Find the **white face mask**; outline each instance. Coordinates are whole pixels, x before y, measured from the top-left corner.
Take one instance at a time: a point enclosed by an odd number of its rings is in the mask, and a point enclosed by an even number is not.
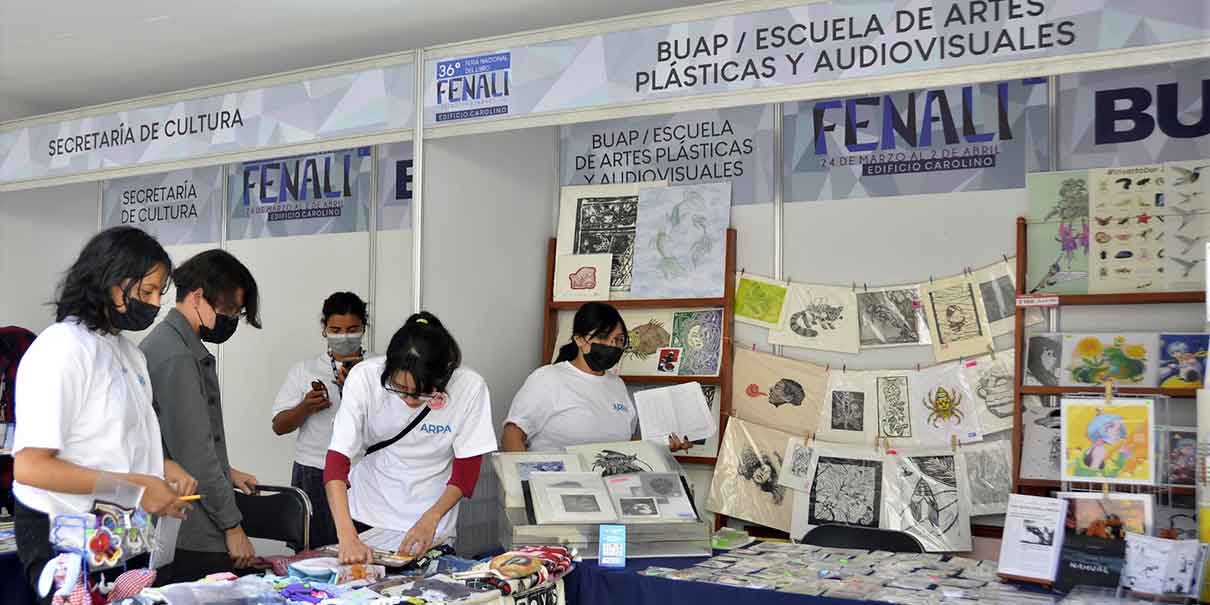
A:
[[[330,334],[326,336],[328,347],[331,352],[340,356],[348,356],[358,353],[361,349],[363,334],[362,332],[336,335]]]

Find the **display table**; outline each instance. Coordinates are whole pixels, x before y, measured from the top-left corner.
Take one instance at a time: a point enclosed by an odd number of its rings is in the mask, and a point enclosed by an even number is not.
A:
[[[626,569],[613,569],[600,567],[595,560],[586,560],[580,563],[574,571],[564,578],[567,605],[667,605],[675,603],[692,603],[696,605],[778,605],[827,604],[848,605],[865,602],[819,596],[811,596],[706,583],[682,581],[639,575],[639,571],[654,566],[682,569],[700,562],[703,558],[652,558],[629,560]]]

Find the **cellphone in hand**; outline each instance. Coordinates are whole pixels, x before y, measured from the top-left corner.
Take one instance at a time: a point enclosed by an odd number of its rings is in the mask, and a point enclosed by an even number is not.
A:
[[[328,394],[326,386],[323,382],[317,380],[313,380],[311,384],[313,390],[322,392],[326,398]]]

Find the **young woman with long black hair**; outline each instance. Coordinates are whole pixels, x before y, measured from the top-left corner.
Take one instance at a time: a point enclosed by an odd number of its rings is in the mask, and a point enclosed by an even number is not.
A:
[[[371,527],[404,533],[395,551],[418,556],[433,545],[451,542],[455,536],[459,502],[471,496],[479,476],[482,455],[497,450],[488,389],[480,374],[462,366],[459,345],[436,317],[423,311],[410,317],[391,339],[386,356],[369,359],[356,365],[345,380],[342,405],[337,412],[325,464],[324,481],[338,539],[341,562],[367,562],[373,553],[358,535]],[[357,464],[350,469],[350,461],[361,457]]]
[[[16,406],[19,419],[14,440],[14,481],[16,538],[26,579],[34,586],[45,564],[54,555],[49,539],[50,521],[57,515],[89,512],[94,485],[105,472],[144,489],[140,506],[150,513],[182,517],[188,506],[177,497],[194,493],[197,482],[178,465],[165,459],[144,354],[121,332],[146,330],[155,319],[172,270],[171,259],[158,242],[142,230],[118,226],[99,233],[87,243],[61,283],[56,302],[56,322],[42,332],[24,356],[18,372]]]
[[[628,343],[628,334],[624,320],[616,308],[605,303],[589,302],[579,308],[574,316],[571,340],[562,346],[554,363],[537,369],[527,379],[514,398],[503,429],[502,444],[504,452],[551,451],[582,444],[630,440],[638,434],[638,417],[625,383],[609,370],[618,364]],[[670,435],[669,446],[673,451],[688,449],[692,444]]]

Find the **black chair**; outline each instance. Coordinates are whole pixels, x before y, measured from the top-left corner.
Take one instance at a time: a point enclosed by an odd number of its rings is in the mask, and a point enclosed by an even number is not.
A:
[[[813,528],[801,539],[804,544],[824,547],[875,550],[908,553],[924,553],[923,545],[914,537],[901,531],[834,524],[825,524]]]
[[[236,503],[242,514],[244,531],[249,537],[280,541],[284,542],[299,551],[309,550],[310,544],[309,526],[312,513],[311,503],[305,492],[298,488],[264,485],[260,485],[256,494],[248,495],[236,490],[235,495]]]

